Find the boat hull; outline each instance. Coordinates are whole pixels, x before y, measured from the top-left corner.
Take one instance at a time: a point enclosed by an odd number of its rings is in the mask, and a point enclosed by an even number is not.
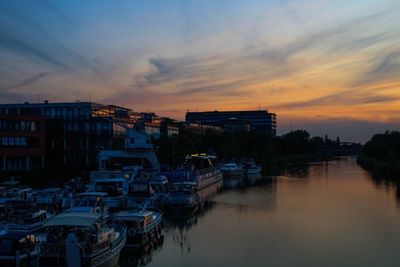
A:
[[[16,256],[10,256],[0,255],[0,259],[1,265],[2,267],[6,267],[25,266],[33,267],[35,266],[39,266],[38,263],[38,254],[34,255],[22,254],[24,255],[20,255],[18,262],[17,264]]]
[[[222,171],[223,175],[224,178],[237,177],[245,176],[243,175],[245,174],[244,170],[240,169],[235,169],[237,170],[224,170]]]
[[[117,245],[99,253],[95,255],[91,255],[86,257],[81,257],[81,267],[114,267],[118,266],[118,262],[121,251],[124,246],[126,242],[126,238],[124,236],[123,240],[119,241]],[[64,255],[59,256],[61,257],[47,255],[45,250],[39,258],[39,266],[53,267],[68,266]]]

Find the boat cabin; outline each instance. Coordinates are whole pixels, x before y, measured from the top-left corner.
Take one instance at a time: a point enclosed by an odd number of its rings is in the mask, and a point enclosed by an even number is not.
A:
[[[121,227],[110,223],[106,223],[100,215],[96,214],[76,212],[66,212],[58,215],[49,220],[45,225],[47,228],[46,235],[40,245],[41,250],[40,255],[40,262],[41,266],[117,266],[118,258],[121,249],[125,245],[126,233],[125,227]]]
[[[108,217],[109,213],[108,212],[108,208],[106,203],[106,199],[109,197],[108,193],[102,192],[85,192],[87,193],[83,193],[77,194],[74,198],[73,203],[74,203],[72,208],[67,210],[67,212],[85,212],[104,215],[102,216],[107,217]]]
[[[49,219],[49,215],[46,210],[42,210],[35,206],[29,201],[15,200],[8,200],[5,204],[2,210],[2,217],[1,226],[10,231],[20,232],[28,234],[33,233],[39,231],[43,228],[43,224]]]
[[[60,188],[48,188],[38,191],[34,196],[35,202],[42,208],[46,209],[51,212],[53,213],[57,213],[61,211],[63,200],[67,193],[64,189]]]

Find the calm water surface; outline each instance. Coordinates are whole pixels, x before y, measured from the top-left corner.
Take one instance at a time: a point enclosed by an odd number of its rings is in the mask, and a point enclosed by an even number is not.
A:
[[[288,174],[269,179],[265,184],[246,188],[227,190],[217,195],[197,215],[186,220],[167,222],[164,233],[164,241],[158,247],[139,257],[129,255],[120,258],[125,266],[254,266],[400,266],[400,211],[396,197],[396,188],[389,185],[380,185],[372,180],[356,163],[354,158],[346,158],[327,162],[311,164],[304,168],[299,168]]]

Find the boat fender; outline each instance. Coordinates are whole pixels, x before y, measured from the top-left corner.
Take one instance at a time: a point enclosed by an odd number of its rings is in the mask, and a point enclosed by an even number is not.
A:
[[[132,237],[136,235],[136,230],[132,227],[133,228],[129,228],[128,233],[129,236]]]

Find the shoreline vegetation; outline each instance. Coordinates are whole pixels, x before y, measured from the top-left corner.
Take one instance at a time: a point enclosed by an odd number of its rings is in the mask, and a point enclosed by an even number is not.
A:
[[[383,134],[376,134],[364,145],[362,153],[358,156],[357,162],[361,167],[370,172],[375,178],[392,180],[395,181],[400,181],[400,132],[396,131],[388,131]]]
[[[187,154],[206,153],[216,155],[219,162],[249,160],[253,160],[258,164],[262,166],[264,175],[277,175],[283,172],[287,167],[299,165],[314,161],[322,161],[330,159],[337,156],[358,155],[362,148],[361,144],[345,143],[341,143],[339,137],[332,140],[326,135],[324,137],[311,137],[307,131],[303,130],[295,130],[281,136],[274,136],[265,133],[249,132],[230,132],[216,133],[211,131],[200,135],[183,129],[178,136],[160,138],[159,140],[153,140],[160,163],[165,164],[173,168],[179,165]],[[89,170],[78,170],[67,167],[61,164],[53,164],[46,169],[41,171],[35,171],[17,176],[22,183],[33,187],[56,186],[62,186],[68,179],[78,176],[88,180],[89,174]]]
[[[210,132],[203,135],[198,135],[184,130],[178,137],[170,138],[160,139],[158,146],[158,155],[161,162],[174,166],[186,155],[196,153],[205,153],[217,155],[219,161],[228,161],[255,160],[258,164],[262,165],[264,174],[271,175],[275,175],[281,173],[287,165],[293,165],[305,163],[313,161],[321,161],[329,159],[336,156],[355,155],[359,154],[362,148],[361,144],[357,144],[349,143],[345,144],[340,142],[339,136],[332,141],[326,134],[324,138],[320,137],[311,137],[307,131],[303,130],[296,130],[278,137],[263,133],[249,132],[232,132],[216,133]]]

